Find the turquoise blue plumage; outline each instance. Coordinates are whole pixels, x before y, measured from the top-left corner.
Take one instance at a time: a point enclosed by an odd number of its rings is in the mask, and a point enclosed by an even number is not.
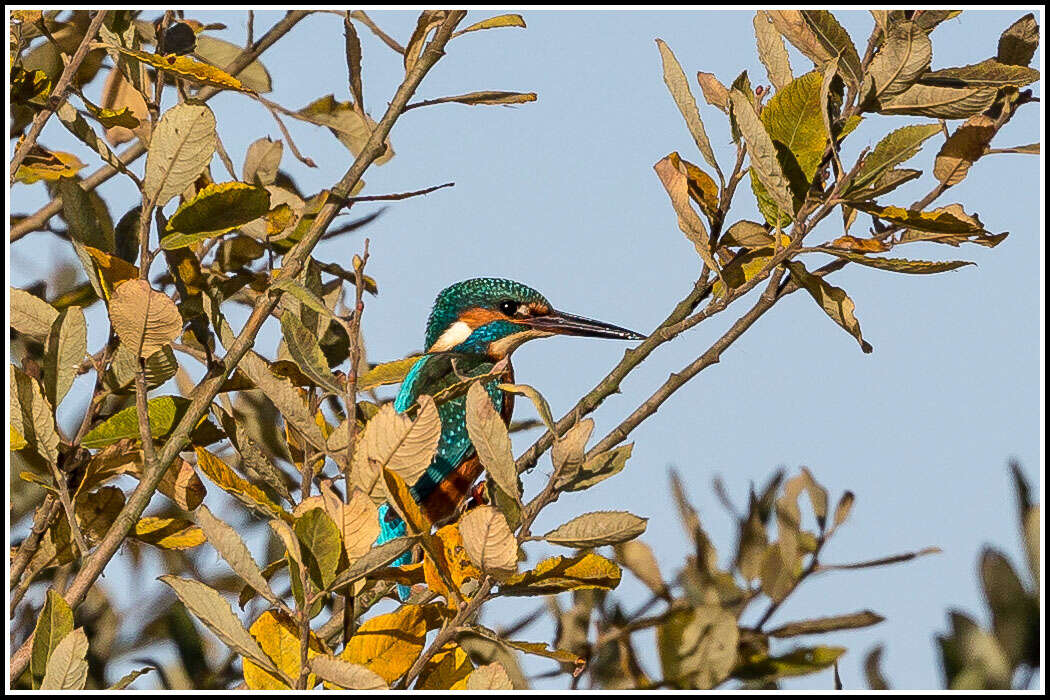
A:
[[[514,349],[527,340],[559,334],[628,339],[639,339],[643,337],[629,330],[554,310],[546,299],[534,289],[515,281],[495,278],[477,278],[451,285],[438,295],[428,321],[425,340],[426,352],[406,374],[394,402],[397,413],[408,412],[422,395],[438,395],[444,390],[467,379],[492,373],[498,362],[507,358]],[[421,505],[431,522],[437,522],[452,515],[482,471],[466,428],[466,395],[462,394],[437,405],[442,427],[436,452],[426,472],[410,487],[413,498]],[[513,407],[513,396],[498,389],[499,382],[513,382],[513,373],[508,360],[500,377],[486,380],[484,386],[498,413],[509,423]],[[380,507],[381,531],[377,545],[406,534],[406,526],[387,503]],[[411,561],[411,553],[405,553],[393,565],[402,565]],[[401,599],[407,599],[408,587],[398,586]]]

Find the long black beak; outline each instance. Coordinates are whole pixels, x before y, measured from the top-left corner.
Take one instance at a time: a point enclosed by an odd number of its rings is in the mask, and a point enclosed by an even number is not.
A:
[[[529,318],[523,323],[535,329],[557,334],[589,337],[608,338],[628,340],[644,340],[645,336],[624,328],[603,322],[558,311],[552,311],[548,314]]]

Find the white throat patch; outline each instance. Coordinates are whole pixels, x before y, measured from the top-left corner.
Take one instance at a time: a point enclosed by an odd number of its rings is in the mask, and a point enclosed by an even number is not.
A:
[[[457,321],[448,328],[435,342],[427,351],[431,353],[448,351],[467,340],[470,336],[473,330],[465,321]]]

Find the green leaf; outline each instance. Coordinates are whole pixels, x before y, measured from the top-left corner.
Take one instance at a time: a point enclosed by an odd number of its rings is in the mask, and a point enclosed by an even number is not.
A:
[[[70,102],[66,101],[56,110],[56,115],[69,132],[92,150],[106,163],[117,170],[125,174],[130,174],[126,164],[114,153],[103,139],[98,135],[87,121],[73,106]],[[97,110],[95,115],[104,126],[114,126],[129,125],[133,127],[138,126],[138,120],[130,114],[129,108],[125,108],[118,113],[107,110]],[[89,109],[94,106],[84,100]]]
[[[54,412],[44,396],[39,383],[20,369],[12,365],[9,369],[10,375],[10,425],[45,459],[52,465],[56,465],[58,458],[59,437],[55,427]]]
[[[885,171],[874,179],[868,187],[849,191],[844,195],[848,202],[869,201],[877,197],[892,191],[904,184],[918,178],[922,175],[922,171],[911,169],[894,169]],[[856,217],[856,210],[851,207],[852,217]]]
[[[105,387],[112,391],[117,392],[127,388],[132,384],[139,366],[139,359],[127,346],[120,344],[115,351],[109,368],[103,376]],[[175,376],[178,370],[178,362],[170,345],[162,348],[145,359],[145,376],[148,389],[156,388]]]
[[[852,40],[848,33],[831,12],[824,10],[802,10],[801,14],[826,52],[833,58],[838,56],[842,76],[855,86],[860,85],[862,74],[860,58]]]
[[[928,211],[917,211],[894,206],[882,206],[872,203],[858,203],[855,207],[877,217],[913,230],[939,234],[968,235],[987,232],[977,216],[966,214],[960,204],[954,204]]]
[[[717,163],[702,121],[699,115],[698,108],[687,79],[681,67],[670,48],[662,40],[658,39],[656,41],[661,54],[664,80],[698,148],[706,161],[721,176],[721,171]]]
[[[63,310],[53,324],[45,346],[44,388],[45,396],[52,407],[57,408],[75,380],[81,363],[87,353],[87,327],[81,307],[73,306]]]
[[[139,440],[139,431],[136,406],[132,405],[111,416],[86,434],[81,442],[82,446],[92,449],[108,446],[122,439]],[[184,397],[168,395],[150,399],[147,405],[150,433],[154,439],[167,437],[182,418],[189,406],[190,400]]]
[[[188,246],[205,239],[221,235],[265,215],[270,210],[270,194],[265,188],[238,182],[212,183],[203,188],[191,199],[184,202],[169,219],[165,228],[166,235],[161,239],[161,247],[170,250]]]
[[[740,132],[746,143],[751,161],[751,173],[761,183],[777,208],[784,213],[794,213],[794,204],[790,181],[786,176],[779,160],[777,150],[773,141],[747,95],[734,87],[730,94],[733,111]],[[816,120],[820,120],[819,114],[815,114]]]
[[[224,462],[207,450],[201,447],[195,447],[198,468],[214,483],[248,507],[258,512],[265,517],[277,517],[284,521],[292,521],[291,516],[278,505],[272,502],[266,494],[259,488],[243,479],[238,475]]]
[[[827,146],[827,138],[820,112],[820,92],[823,76],[815,70],[796,79],[782,90],[777,92],[763,108],[761,118],[771,139],[789,149],[806,179],[807,186],[812,181]]]
[[[155,200],[157,206],[162,207],[174,197],[185,191],[208,165],[214,154],[217,141],[215,116],[207,106],[185,103],[174,106],[164,113],[152,135],[147,159],[143,185],[145,194]]]
[[[859,167],[851,184],[847,195],[869,185],[882,174],[895,166],[908,160],[917,154],[925,141],[941,131],[940,124],[932,123],[905,126],[895,130],[886,135],[865,158],[863,164]]]
[[[323,508],[311,508],[296,519],[294,528],[296,535],[303,546],[304,562],[312,580],[319,589],[326,589],[338,573],[338,565],[343,549],[339,530]]]
[[[568,470],[559,477],[555,487],[562,491],[577,491],[584,490],[618,473],[624,468],[633,448],[633,442],[599,454],[587,460],[575,470]]]
[[[732,614],[718,606],[705,605],[697,608],[675,612],[657,629],[657,643],[664,679],[677,689],[712,689],[725,680],[733,669],[736,659],[739,634],[736,620]]]
[[[822,66],[834,57],[817,35],[811,22],[807,21],[802,12],[797,10],[771,10],[767,12],[779,32],[797,49],[818,66]]]
[[[335,380],[317,339],[289,309],[285,309],[280,318],[282,334],[290,354],[301,371],[320,387],[333,394],[341,395],[343,390]]]
[[[902,115],[923,116],[944,119],[965,119],[982,112],[991,106],[995,99],[997,92],[996,88],[979,86],[962,88],[915,84],[891,99],[881,102],[876,111],[886,115]]]
[[[171,587],[185,607],[226,645],[233,651],[241,655],[274,674],[281,675],[271,659],[266,655],[256,641],[243,626],[229,604],[218,591],[198,581],[171,575],[163,575],[158,579]]]
[[[227,41],[204,34],[197,34],[196,39],[196,45],[194,52],[199,58],[223,70],[242,54],[243,48]],[[244,86],[260,93],[270,92],[272,89],[270,76],[266,68],[259,60],[255,60],[238,73],[237,77]]]
[[[38,689],[48,666],[48,662],[56,647],[73,629],[73,613],[66,601],[52,589],[48,589],[44,605],[36,623],[30,660],[30,672],[33,689]]]
[[[214,516],[206,506],[202,505],[195,511],[196,521],[203,531],[208,541],[239,577],[271,603],[277,604],[278,600],[241,537],[233,527]]]
[[[646,529],[647,519],[637,516],[625,511],[598,511],[581,515],[545,534],[542,538],[553,544],[582,549],[622,543],[640,536]]]
[[[552,434],[557,435],[554,421],[549,404],[546,400],[537,390],[530,386],[525,384],[515,384],[502,383],[497,386],[503,391],[526,396],[533,404],[544,423]]]
[[[413,547],[418,541],[418,536],[407,536],[397,538],[372,548],[369,552],[355,561],[333,581],[328,590],[337,590],[385,567]]]
[[[930,261],[893,258],[870,257],[861,253],[826,247],[820,247],[818,250],[855,263],[882,270],[910,274],[933,274],[948,271],[969,265],[976,265],[970,261]]]
[[[847,650],[842,647],[818,646],[807,648],[799,648],[783,655],[761,657],[736,666],[733,671],[733,677],[741,679],[759,679],[770,681],[780,678],[807,675],[829,668]]]
[[[805,288],[831,319],[856,338],[863,352],[870,353],[873,347],[863,339],[859,322],[854,315],[854,302],[842,289],[835,287],[824,280],[808,272],[802,263],[793,261],[785,261],[792,277],[801,287]]]
[[[819,634],[846,629],[855,629],[880,624],[885,618],[869,610],[865,610],[860,612],[844,615],[831,616],[788,623],[768,632],[769,637],[783,638],[813,634]]]
[[[1025,66],[1029,65],[1039,44],[1039,28],[1033,13],[1028,13],[1012,24],[1001,36],[998,43],[997,60],[1004,64]]]
[[[1002,553],[990,548],[986,548],[981,552],[979,568],[984,596],[992,615],[992,629],[1012,667],[1025,663],[1035,666],[1039,663],[1039,615],[1038,594],[1028,592],[1010,563]]]
[[[87,681],[88,663],[86,658],[88,651],[88,639],[82,628],[76,628],[66,635],[58,644],[53,651],[48,662],[46,671],[40,685],[40,690],[84,690]]]
[[[920,82],[925,85],[952,87],[1022,87],[1038,80],[1040,75],[1038,70],[1022,65],[1002,63],[995,59],[987,59],[979,63],[960,67],[948,68],[926,73],[920,78]]]
[[[861,88],[861,100],[863,105],[881,105],[908,90],[929,67],[932,57],[932,44],[926,32],[914,22],[901,22],[892,25],[881,48],[872,60]]]
[[[150,667],[145,667],[145,668],[134,670],[125,675],[119,680],[107,688],[107,690],[121,690],[125,689],[139,677],[157,669]]]
[[[375,365],[359,377],[357,384],[358,391],[367,391],[380,386],[401,383],[413,365],[420,359],[421,355],[414,355],[401,359]]]
[[[1010,689],[1013,668],[995,637],[981,627],[966,614],[950,610],[949,617],[952,629],[950,633],[936,637],[941,649],[946,685],[949,689]]]

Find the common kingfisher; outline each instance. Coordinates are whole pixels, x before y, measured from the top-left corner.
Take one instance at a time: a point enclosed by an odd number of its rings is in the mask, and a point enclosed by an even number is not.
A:
[[[499,382],[513,382],[513,370],[509,363],[509,355],[525,341],[555,335],[569,335],[630,340],[644,339],[643,335],[614,325],[554,310],[546,298],[534,289],[515,281],[496,278],[474,278],[457,283],[439,292],[426,326],[425,353],[407,372],[394,402],[394,409],[401,414],[410,408],[422,394],[433,395],[464,379],[492,373],[498,362],[507,359],[503,375],[485,382],[485,388],[494,406],[508,425],[513,409],[513,395],[498,389]],[[483,470],[469,437],[466,425],[466,396],[458,396],[438,406],[442,429],[436,453],[426,471],[411,488],[412,495],[433,523],[451,516]],[[377,545],[405,534],[406,525],[387,503],[380,507],[381,532]],[[406,553],[394,565],[402,565],[410,560]],[[406,589],[399,587],[403,599]]]

